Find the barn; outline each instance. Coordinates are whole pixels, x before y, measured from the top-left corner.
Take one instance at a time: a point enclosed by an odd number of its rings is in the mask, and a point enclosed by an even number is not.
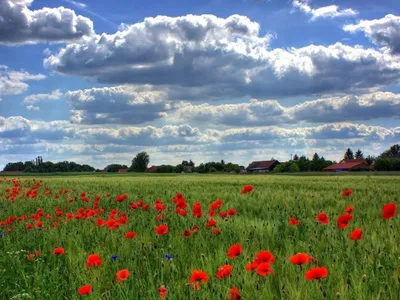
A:
[[[346,171],[344,172],[359,171],[367,171],[371,170],[369,165],[365,159],[343,159],[343,160],[336,164],[334,164],[323,169],[323,171],[328,172],[341,172]]]
[[[248,174],[249,173],[255,173],[260,172],[258,173],[267,172],[271,172],[279,163],[279,161],[277,160],[270,160],[268,161],[253,161],[246,169]]]
[[[128,169],[120,169],[119,168],[118,173],[127,173],[128,171]]]

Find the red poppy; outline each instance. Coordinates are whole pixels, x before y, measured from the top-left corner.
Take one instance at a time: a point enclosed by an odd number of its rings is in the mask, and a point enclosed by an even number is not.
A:
[[[28,260],[34,260],[32,259],[36,256],[33,254],[28,254],[27,256]]]
[[[353,240],[360,240],[362,239],[362,235],[363,233],[362,229],[355,229],[355,231],[354,229],[350,235],[350,239]]]
[[[347,213],[352,213],[354,209],[354,206],[349,206],[343,211]]]
[[[249,192],[253,191],[253,186],[249,185],[245,185],[242,190],[241,193],[243,194],[247,194]]]
[[[116,196],[115,200],[118,202],[123,202],[126,198],[127,200],[128,196],[127,194],[122,194],[124,195],[120,195]]]
[[[289,225],[291,226],[295,226],[299,224],[300,222],[300,221],[295,219],[294,217],[290,217]]]
[[[224,266],[219,267],[216,275],[217,278],[222,279],[230,276],[232,272],[232,266],[228,264],[226,265],[222,265]]]
[[[192,235],[191,231],[187,229],[187,231],[186,229],[183,233],[184,236],[188,236],[187,237]]]
[[[296,265],[309,264],[312,262],[312,257],[310,255],[303,253],[297,253],[297,254],[291,257],[290,257],[289,261]]]
[[[168,291],[165,287],[164,285],[158,288],[158,292],[161,298],[162,299],[166,299],[168,292]]]
[[[221,218],[225,218],[229,215],[228,214],[227,212],[223,212],[223,211],[219,213],[219,215]]]
[[[116,281],[117,283],[123,281],[127,280],[127,279],[130,275],[130,274],[129,270],[125,269],[123,269],[121,270],[116,273],[116,278],[117,276]]]
[[[81,287],[80,287],[78,291],[79,294],[82,295],[86,295],[91,293],[92,291],[92,286],[90,285],[85,285]]]
[[[228,213],[229,216],[236,215],[236,210],[234,208],[230,208],[232,209],[229,209],[227,213]]]
[[[206,225],[204,226],[208,227],[212,227],[216,226],[217,222],[215,220],[211,219],[206,223]]]
[[[321,213],[317,215],[317,221],[322,224],[324,224],[324,225],[329,223],[329,218],[325,213]]]
[[[382,209],[382,217],[387,220],[388,220],[394,217],[396,214],[397,207],[396,204],[392,203],[387,203],[389,204],[384,205]]]
[[[274,272],[271,267],[269,263],[265,262],[260,264],[259,265],[256,272],[257,272],[258,275],[263,276],[268,276],[270,274],[274,274]]]
[[[219,228],[215,228],[212,230],[212,234],[217,235],[219,235],[221,233],[221,229]]]
[[[257,255],[255,262],[259,264],[264,263],[266,262],[271,264],[275,262],[275,258],[271,252],[265,251],[260,251]]]
[[[227,256],[232,259],[233,259],[239,256],[242,252],[242,248],[240,244],[235,244],[230,247],[228,253],[227,251]]]
[[[305,274],[305,278],[308,280],[320,279],[328,276],[328,272],[327,268],[323,267],[315,267],[317,268],[312,268],[308,270]]]
[[[211,211],[212,210],[214,211],[220,209],[223,203],[223,200],[219,199],[215,201],[210,204]]]
[[[194,225],[192,228],[192,232],[197,232],[198,230],[198,226]]]
[[[255,261],[252,262],[247,264],[246,267],[246,271],[252,271],[256,269],[258,269],[256,268],[260,265]]]
[[[98,254],[91,254],[90,256],[89,254],[86,265],[89,268],[93,267],[94,265],[97,266],[101,266],[102,264],[103,263]]]
[[[337,222],[337,228],[338,228],[342,229],[347,228],[348,224],[353,218],[353,216],[349,214],[344,214],[340,216],[339,215]]]
[[[55,255],[60,255],[65,254],[65,250],[63,248],[59,247],[57,248],[55,248],[53,252]]]
[[[240,297],[241,299],[240,293],[236,287],[232,287],[229,292],[228,295],[228,300],[240,300]]]
[[[168,230],[168,226],[166,225],[160,225],[155,229],[156,233],[160,236],[164,236],[163,235],[167,234]]]
[[[207,283],[209,278],[207,274],[201,270],[192,270],[192,274],[189,280],[189,283],[199,282],[202,281],[202,282]]]
[[[199,218],[203,216],[203,214],[201,208],[201,203],[199,202],[195,202],[193,208],[193,217],[197,217]]]
[[[126,232],[125,234],[125,238],[130,239],[132,239],[136,237],[136,232],[130,231],[131,232]]]
[[[342,195],[345,197],[350,195],[354,192],[351,190],[347,189],[343,191]]]

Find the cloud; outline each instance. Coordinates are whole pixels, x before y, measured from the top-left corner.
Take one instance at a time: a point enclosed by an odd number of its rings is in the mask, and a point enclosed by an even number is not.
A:
[[[0,64],[0,96],[11,95],[16,95],[25,92],[29,86],[25,81],[32,81],[43,80],[46,76],[39,74],[34,75],[22,70],[18,71],[11,70],[6,66]]]
[[[224,91],[227,97],[237,97],[248,96],[256,98],[292,96],[364,90],[398,82],[400,77],[400,62],[391,56],[372,49],[365,49],[360,46],[348,46],[338,43],[328,46],[311,45],[301,48],[283,48],[268,49],[271,35],[261,36],[259,25],[246,17],[234,15],[224,19],[210,15],[192,16],[194,15],[174,18],[159,16],[155,18],[148,18],[113,34],[105,34],[93,36],[79,43],[71,43],[57,53],[46,58],[44,62],[45,66],[59,73],[94,78],[99,82],[118,83],[149,84],[155,86],[169,86],[171,90],[194,88],[209,95],[213,92]],[[201,94],[193,95],[201,99]]]
[[[393,117],[400,118],[400,94],[388,92],[376,92],[360,95],[350,95],[342,97],[334,97],[318,99],[304,102],[295,106],[285,107],[275,100],[266,100],[262,101],[255,99],[244,103],[232,104],[212,105],[208,103],[197,105],[190,103],[184,102],[176,106],[178,108],[176,112],[169,115],[168,121],[173,123],[184,122],[201,125],[210,126],[261,126],[298,123],[303,122],[316,123],[339,122]]]
[[[315,9],[310,6],[310,0],[292,0],[292,6],[311,16],[311,22],[319,18],[334,18],[348,16],[353,16],[358,15],[358,11],[349,8],[341,10],[340,11],[339,6],[335,5],[326,6]]]
[[[88,7],[87,6],[86,4],[79,2],[71,0],[62,0],[73,5],[77,7],[84,8]]]
[[[84,90],[70,91],[66,93],[66,98],[73,109],[71,112],[71,120],[73,123],[86,124],[138,124],[156,120],[164,117],[170,109],[170,102],[166,100],[167,96],[163,91],[152,90],[151,86],[143,86],[139,87],[129,86],[118,86],[114,87],[93,88]]]
[[[37,106],[32,105],[28,105],[27,104],[26,109],[32,111],[37,111],[41,109]]]
[[[85,17],[76,15],[74,11],[63,7],[53,8],[44,8],[37,10],[30,10],[29,7],[34,0],[0,0],[0,44],[13,45],[46,42],[61,42],[75,40],[79,39],[85,36],[89,36],[94,34],[93,25],[92,21]]]
[[[348,32],[354,33],[355,32],[360,31],[364,32],[365,36],[373,43],[379,46],[385,47],[389,50],[391,54],[400,54],[400,16],[396,16],[391,14],[387,14],[384,18],[371,20],[362,20],[357,24],[352,24],[344,26],[343,29]]]
[[[62,94],[59,89],[55,90],[50,93],[46,94],[33,94],[25,97],[23,103],[27,103],[31,104],[42,101],[48,101],[59,100],[63,96],[63,92]]]

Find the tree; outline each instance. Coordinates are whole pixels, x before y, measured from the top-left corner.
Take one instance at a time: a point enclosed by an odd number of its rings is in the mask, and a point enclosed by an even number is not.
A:
[[[376,158],[375,157],[375,156],[368,155],[366,158],[367,163],[370,165],[374,162]]]
[[[130,168],[130,171],[141,172],[145,172],[149,163],[149,155],[145,152],[141,152],[136,155],[136,157],[132,160],[132,164]]]
[[[350,160],[354,159],[354,155],[351,149],[349,148],[348,148],[345,153],[344,155],[344,159],[348,159]]]
[[[364,156],[363,152],[359,149],[358,149],[355,154],[355,159],[364,159]]]
[[[111,165],[106,166],[104,170],[106,170],[108,172],[115,172],[115,173],[119,171],[121,169],[127,169],[129,168],[125,165],[115,164],[109,164]]]
[[[390,147],[391,148],[383,152],[380,156],[381,157],[400,157],[400,146],[399,144],[395,144]]]
[[[194,167],[195,165],[195,164],[190,158],[189,164],[188,162],[188,166]]]
[[[298,155],[296,153],[293,158],[293,161],[298,161],[299,159]]]
[[[225,162],[222,158],[221,163],[224,167],[225,166]]]

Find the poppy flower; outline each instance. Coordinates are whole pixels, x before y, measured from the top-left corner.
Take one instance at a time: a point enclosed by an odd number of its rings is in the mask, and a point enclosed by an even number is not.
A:
[[[219,267],[216,275],[217,278],[222,279],[230,276],[232,272],[232,266],[228,264],[226,265],[222,265],[224,266]]]
[[[325,213],[321,213],[317,215],[317,221],[322,224],[324,224],[324,225],[329,223],[329,218]]]
[[[362,229],[355,229],[355,231],[354,229],[350,235],[350,240],[360,240],[362,239],[362,235],[363,233]]]
[[[123,202],[126,198],[127,200],[128,196],[127,194],[122,194],[124,195],[119,195],[115,197],[115,200],[118,202]]]
[[[130,275],[130,274],[129,270],[125,269],[123,269],[119,271],[116,274],[116,282],[119,283],[119,282],[127,280],[127,279]]]
[[[239,256],[242,252],[242,248],[240,244],[235,244],[230,247],[228,253],[227,251],[227,256],[232,259],[233,259]]]
[[[208,221],[205,226],[208,227],[212,227],[216,226],[217,222],[214,220],[212,219]]]
[[[253,186],[249,185],[245,185],[242,190],[241,192],[242,194],[246,194],[252,191],[253,191]]]
[[[232,287],[228,293],[228,300],[240,300],[241,296],[240,297],[240,293],[236,287]]]
[[[221,218],[225,218],[229,215],[228,214],[227,212],[223,212],[223,211],[219,213],[219,215]]]
[[[295,226],[299,224],[300,222],[300,221],[295,219],[294,217],[290,217],[289,225],[291,226]]]
[[[53,252],[55,255],[60,255],[65,254],[65,250],[63,248],[59,247],[57,248],[55,248]]]
[[[164,236],[163,235],[167,234],[168,230],[168,226],[166,225],[160,225],[155,229],[156,233],[160,236]]]
[[[354,209],[354,206],[349,206],[343,211],[347,213],[352,213]]]
[[[252,271],[256,269],[258,269],[256,268],[260,265],[255,261],[252,262],[247,264],[246,267],[246,271]]]
[[[102,264],[103,263],[98,254],[91,254],[90,256],[89,254],[86,265],[89,269],[90,268],[95,265],[96,266],[101,266]]]
[[[194,225],[192,228],[192,232],[197,232],[199,228],[197,227],[199,226]]]
[[[387,203],[389,204],[384,205],[382,209],[382,217],[387,220],[388,220],[394,217],[396,214],[397,207],[396,204],[392,203]]]
[[[192,270],[191,273],[192,273],[190,279],[189,278],[189,283],[199,282],[201,281],[205,283],[207,283],[209,278],[207,274],[201,270]]]
[[[32,253],[27,255],[28,260],[34,260],[32,259],[36,256]]]
[[[215,228],[212,230],[212,234],[215,235],[219,235],[221,233],[221,229],[219,228]]]
[[[130,239],[132,239],[136,237],[136,232],[130,231],[131,232],[126,232],[125,234],[125,238]]]
[[[92,286],[90,285],[85,285],[81,287],[80,287],[78,291],[79,294],[82,295],[86,295],[91,293],[92,291]]]
[[[344,190],[342,194],[344,198],[345,197],[350,195],[354,192],[352,190],[347,189],[345,190]]]
[[[271,267],[269,263],[265,262],[260,264],[259,265],[256,272],[257,272],[258,275],[263,276],[268,276],[270,274],[274,274],[274,272]]]
[[[320,279],[328,276],[328,272],[327,268],[323,267],[315,267],[317,268],[312,268],[308,270],[305,274],[305,278],[308,280],[311,280]]]
[[[168,292],[168,291],[165,287],[164,285],[158,288],[158,292],[161,298],[162,299],[166,299]]]
[[[264,263],[266,262],[271,264],[275,262],[275,258],[271,252],[265,251],[260,251],[257,255],[255,262],[259,264]]]
[[[230,216],[236,215],[236,209],[232,208],[230,209],[229,209],[227,213],[228,213],[229,217]]]
[[[296,265],[309,264],[312,262],[312,258],[310,255],[303,253],[298,253],[289,258],[290,262],[291,262]]]
[[[353,216],[349,214],[344,214],[340,216],[339,215],[337,222],[337,228],[338,228],[342,229],[347,228],[348,224],[353,218]]]
[[[182,234],[182,235],[187,236],[187,237],[192,235],[191,231],[187,229],[188,230],[185,230]]]
[[[219,199],[215,201],[210,204],[210,206],[211,210],[215,211],[221,208],[222,204],[223,204],[223,200]]]

